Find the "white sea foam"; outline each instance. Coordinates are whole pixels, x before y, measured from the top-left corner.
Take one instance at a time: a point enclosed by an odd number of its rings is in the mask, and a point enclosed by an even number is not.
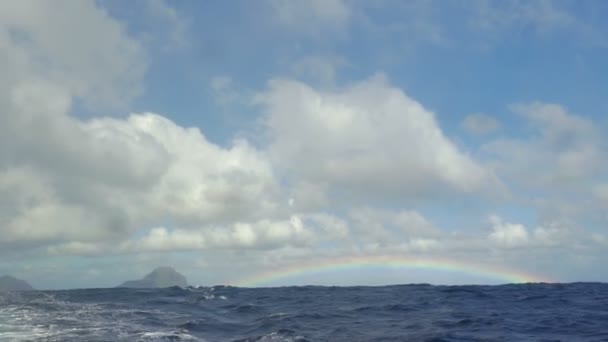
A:
[[[284,333],[280,331],[275,331],[265,335],[258,339],[259,342],[293,342],[306,341],[305,337],[299,336],[288,336]]]
[[[53,341],[98,339],[103,336],[114,336],[115,340],[128,341],[140,340],[145,341],[202,341],[192,336],[179,332],[159,332],[141,333],[147,329],[139,323],[142,314],[162,316],[168,319],[183,318],[179,315],[159,310],[142,311],[138,309],[120,308],[112,308],[110,312],[104,303],[77,303],[60,300],[53,295],[42,293],[26,300],[18,299],[11,294],[2,293],[0,297],[0,342],[27,341]]]
[[[173,341],[177,338],[180,341],[200,341],[204,342],[205,340],[201,339],[185,333],[173,332],[143,332],[136,341],[140,342],[167,341]]]

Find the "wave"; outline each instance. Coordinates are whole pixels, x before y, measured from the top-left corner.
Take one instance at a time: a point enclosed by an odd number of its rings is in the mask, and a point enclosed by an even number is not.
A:
[[[533,284],[490,286],[448,286],[416,285],[376,287],[324,287],[238,288],[226,286],[150,289],[92,289],[61,291],[39,291],[16,293],[0,293],[0,342],[19,341],[206,341],[387,341],[561,340],[594,341],[608,340],[608,285],[599,283],[577,283],[573,284]]]

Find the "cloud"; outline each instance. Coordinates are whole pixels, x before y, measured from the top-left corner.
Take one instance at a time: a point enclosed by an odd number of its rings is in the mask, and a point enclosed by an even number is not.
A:
[[[544,103],[540,102],[535,102],[527,104],[516,104],[511,106],[512,111],[524,117],[541,130],[544,139],[550,142],[557,143],[559,139],[579,138],[583,137],[592,138],[597,136],[594,125],[590,120],[578,115],[570,113],[563,107],[557,104]]]
[[[398,89],[391,86],[383,75],[376,76],[335,91],[320,91],[300,82],[281,79],[270,80],[267,90],[257,95],[256,101],[262,108],[270,142],[269,150],[276,166],[292,177],[295,183],[302,181],[315,184],[324,184],[333,189],[344,189],[366,195],[381,196],[389,194],[412,198],[418,196],[449,191],[469,193],[481,191],[489,184],[499,184],[493,174],[456,147],[443,133],[436,121],[434,114]]]
[[[349,236],[345,238],[354,249],[368,253],[421,253],[435,253],[443,247],[442,237],[444,233],[420,213],[414,210],[390,210],[371,207],[351,208],[348,218]]]
[[[492,224],[492,231],[489,236],[489,238],[492,242],[501,247],[511,248],[514,247],[520,247],[526,245],[529,241],[529,235],[527,230],[524,225],[503,222],[501,218],[496,216],[491,216],[490,221]]]
[[[596,184],[593,189],[593,194],[596,198],[597,199],[602,202],[608,204],[608,183],[599,183],[601,184]]]
[[[467,115],[461,125],[468,132],[475,135],[484,135],[492,133],[496,131],[500,126],[500,124],[494,117],[481,113]]]
[[[233,104],[242,101],[243,95],[236,89],[232,78],[228,76],[224,75],[218,75],[211,78],[209,82],[209,87],[212,93],[214,100],[220,105],[225,106]]]
[[[493,30],[515,25],[532,25],[539,30],[547,30],[559,27],[568,26],[574,23],[575,19],[568,13],[556,7],[552,1],[539,0],[529,1],[523,1],[515,0],[498,3],[483,0],[478,2],[479,20],[477,24],[481,27],[488,30]]]
[[[442,48],[467,45],[476,49],[481,48],[487,49],[504,43],[513,37],[544,41],[554,38],[578,44],[606,46],[605,29],[593,14],[600,11],[593,2],[588,2],[574,10],[571,2],[565,1],[537,0],[511,0],[497,1],[479,0],[466,2],[433,0],[400,2],[379,0],[377,1],[359,1],[349,2],[353,15],[352,26],[356,28],[358,41],[367,35],[373,39],[373,44],[382,41],[380,55],[393,63],[403,63],[405,54],[418,52],[423,47],[429,45]]]
[[[0,170],[0,253],[8,258],[1,267],[8,269],[25,255],[40,270],[56,260],[39,256],[94,256],[99,263],[119,260],[145,267],[167,258],[186,259],[195,256],[205,260],[205,268],[228,269],[219,275],[229,277],[234,269],[250,272],[275,265],[348,256],[389,255],[475,259],[484,258],[490,263],[539,268],[539,259],[571,258],[599,256],[608,243],[601,229],[608,203],[606,138],[597,122],[557,104],[534,102],[509,107],[517,116],[503,123],[522,122],[515,133],[485,114],[471,114],[461,125],[472,134],[488,134],[502,128],[501,135],[473,152],[453,142],[452,127],[443,129],[435,114],[380,74],[340,86],[338,69],[347,63],[329,50],[307,52],[297,44],[287,49],[295,55],[285,71],[305,80],[273,78],[255,97],[255,107],[245,112],[259,114],[261,124],[237,136],[260,133],[256,141],[236,138],[221,146],[210,141],[201,130],[168,118],[169,113],[120,111],[141,93],[151,52],[96,2],[54,2],[52,8],[43,2],[0,3]],[[436,22],[441,13],[425,3],[398,6],[416,20],[404,22],[399,11],[383,23],[384,14],[392,11],[375,4],[337,1],[288,2],[270,1],[275,16],[289,38],[346,33],[351,26],[371,41],[407,36],[410,41],[445,42],[447,30]],[[531,25],[539,33],[576,24],[549,11],[544,23],[536,22],[540,4],[517,3],[513,19],[493,18],[496,30]],[[240,81],[223,73],[209,79],[209,89],[220,104],[236,104],[243,110],[251,90],[242,91]],[[144,7],[179,45],[185,30],[180,14],[164,1],[152,1]],[[507,219],[493,216],[488,227],[469,225],[479,212],[502,206],[515,217]],[[466,198],[477,205],[457,213],[464,219],[450,220],[459,204],[437,214],[436,208],[450,200],[465,203]],[[519,205],[533,211],[539,222],[532,223],[517,216]],[[515,196],[501,201],[480,201],[507,190]]]
[[[392,211],[384,209],[380,209],[369,207],[351,209],[350,220],[354,237],[360,239],[357,243],[376,243],[389,244],[400,243],[411,239],[439,237],[440,232],[437,228],[418,212],[411,210]]]
[[[348,64],[343,58],[336,56],[324,56],[310,55],[312,56],[307,56],[300,59],[295,62],[292,68],[295,74],[305,79],[309,79],[312,81],[318,82],[322,85],[332,85],[335,83],[337,71],[339,68]]]
[[[385,252],[433,252],[442,248],[441,231],[418,212],[410,210],[392,211],[367,207],[352,210],[347,218],[320,212],[302,215],[292,215],[289,219],[277,220],[264,219],[252,222],[238,222],[224,226],[204,227],[186,230],[160,227],[151,229],[144,237],[138,240],[131,240],[112,252],[113,253],[187,250],[219,250],[223,249],[243,251],[247,249],[272,251],[293,248],[319,252],[324,249],[318,246],[325,246],[334,251]]]
[[[145,7],[144,8],[152,18],[154,18],[166,25],[165,31],[168,32],[168,39],[169,43],[167,48],[182,48],[190,45],[187,34],[189,23],[175,8],[169,5],[168,1],[164,0],[148,0],[144,2]]]
[[[446,29],[441,20],[442,15],[440,6],[432,1],[415,1],[399,2],[378,0],[372,2],[368,1],[354,2],[359,6],[353,6],[353,12],[357,13],[357,18],[364,29],[363,34],[371,34],[372,40],[385,42],[384,47],[388,49],[397,48],[398,55],[393,58],[402,59],[404,53],[411,53],[418,44],[427,45],[443,46],[447,41]],[[400,44],[395,44],[396,40]]]
[[[268,0],[268,3],[273,11],[279,23],[289,28],[302,33],[311,34],[319,34],[329,29],[340,30],[346,27],[351,16],[351,12],[350,8],[344,0],[322,0],[300,1],[278,0]]]
[[[584,41],[594,44],[604,44],[605,40],[596,28],[591,25],[589,21],[577,15],[566,7],[563,2],[543,0],[533,0],[529,1],[515,0],[497,2],[484,0],[478,0],[476,6],[470,6],[473,10],[470,24],[472,28],[493,35],[500,35],[509,32],[524,32],[531,31],[538,35],[547,36],[558,32],[567,33]]]
[[[261,252],[265,250],[271,251],[288,248],[307,249],[332,242],[339,243],[349,235],[349,228],[347,222],[335,216],[319,212],[305,215],[292,215],[284,219],[264,219],[244,221],[235,220],[222,224],[206,224],[194,227],[156,227],[144,230],[113,243],[105,241],[83,242],[74,241],[52,244],[47,248],[47,252],[52,255],[68,255],[97,256],[113,254],[123,255],[128,254],[142,254],[154,252],[196,251],[203,252],[214,251],[219,254],[222,250],[243,252],[249,250]]]
[[[273,249],[290,245],[300,246],[309,244],[313,237],[311,229],[304,226],[303,220],[296,216],[292,216],[289,220],[279,221],[262,220],[252,223],[235,223],[227,227],[207,227],[197,230],[185,230],[177,229],[172,231],[161,227],[152,229],[144,238],[132,245],[128,245],[127,250],[146,251],[200,250],[207,249],[237,249],[250,248]]]
[[[101,118],[85,121],[59,115],[43,118],[37,117],[18,129],[31,133],[22,139],[15,138],[8,152],[14,151],[12,163],[0,175],[0,191],[6,200],[15,203],[4,215],[8,225],[0,241],[9,242],[25,240],[76,241],[85,242],[126,236],[141,226],[169,220],[173,224],[185,227],[227,222],[237,219],[254,219],[271,215],[276,205],[272,197],[276,192],[273,173],[263,154],[250,147],[246,141],[235,141],[231,147],[225,149],[208,142],[198,129],[180,127],[162,116],[148,113],[132,115],[126,119]],[[41,119],[49,124],[37,131]],[[15,127],[3,126],[8,132]]]
[[[258,148],[239,138],[225,147],[210,143],[198,128],[181,126],[157,113],[133,113],[126,117],[79,118],[71,112],[79,100],[95,104],[103,100],[116,104],[127,102],[137,94],[124,89],[140,83],[142,75],[123,71],[146,54],[142,47],[125,32],[120,25],[94,5],[63,3],[67,10],[91,18],[81,29],[100,41],[98,46],[83,44],[83,50],[65,55],[45,45],[47,41],[61,42],[64,32],[69,38],[73,33],[55,28],[44,30],[56,21],[46,18],[33,22],[29,17],[35,9],[16,6],[8,26],[3,28],[3,48],[8,52],[7,77],[2,82],[0,140],[5,148],[0,151],[0,192],[3,203],[1,215],[5,224],[0,244],[45,248],[51,254],[75,254],[124,253],[131,248],[142,251],[177,250],[217,248],[276,248],[287,245],[299,246],[329,241],[338,245],[351,235],[351,229],[362,231],[362,222],[378,221],[379,231],[366,231],[364,236],[378,236],[376,243],[391,243],[389,236],[402,237],[401,245],[414,249],[430,249],[436,228],[417,212],[404,210],[394,213],[368,209],[348,219],[318,211],[332,197],[326,192],[347,185],[362,193],[371,193],[381,197],[384,191],[395,188],[393,195],[412,196],[435,188],[471,192],[494,180],[493,175],[459,150],[442,133],[432,114],[379,76],[336,91],[321,92],[297,81],[275,80],[256,98],[263,110],[270,145]],[[231,88],[232,79],[220,76],[211,82],[212,89],[223,91]],[[77,82],[82,68],[99,70]],[[112,53],[124,45],[133,48],[123,53]],[[61,15],[49,10],[41,14],[54,18]],[[106,58],[113,63],[96,65],[98,58]],[[430,145],[430,157],[419,149]],[[13,35],[15,28],[24,35]]]
[[[601,125],[587,117],[570,112],[564,106],[539,102],[514,105],[510,107],[523,120],[522,129],[516,136],[499,138],[482,146],[481,149],[490,164],[500,177],[510,184],[516,201],[537,211],[537,215],[543,220],[583,220],[587,224],[594,224],[589,219],[602,217],[603,203],[597,199],[601,196],[601,186],[604,182],[607,166],[606,139],[601,132]]]
[[[52,84],[70,97],[78,97],[92,108],[102,108],[122,106],[142,92],[143,87],[141,82],[147,65],[147,55],[139,43],[128,36],[120,23],[111,18],[92,1],[58,1],[51,4],[43,1],[26,0],[13,3],[0,3],[0,47],[2,58],[0,65],[0,72],[3,76],[0,82],[0,89],[7,94],[11,91],[7,89],[20,83],[24,86],[34,85],[41,82]]]
[[[510,108],[525,119],[532,129],[533,134],[522,138],[498,139],[483,146],[483,150],[497,157],[497,165],[503,174],[512,178],[516,181],[534,187],[558,187],[579,186],[589,181],[593,181],[606,166],[605,155],[601,147],[601,136],[595,124],[587,118],[569,112],[563,107],[555,104],[537,103],[515,105]]]
[[[48,254],[53,256],[58,255],[67,255],[90,256],[98,256],[107,253],[99,243],[83,242],[71,241],[73,242],[62,243],[53,245],[48,247],[47,250]]]
[[[121,107],[141,92],[143,75],[146,68],[146,53],[138,42],[129,37],[120,23],[110,17],[92,1],[73,2],[59,1],[52,4],[34,1],[22,1],[18,3],[0,3],[0,47],[2,62],[0,66],[0,143],[0,186],[1,202],[8,204],[0,209],[3,225],[3,231],[0,240],[3,245],[39,244],[45,241],[110,239],[119,234],[129,217],[105,199],[98,203],[95,211],[88,210],[86,191],[100,189],[79,186],[101,175],[106,175],[95,185],[118,184],[124,186],[137,186],[141,177],[154,175],[162,161],[162,154],[157,158],[147,159],[155,146],[120,145],[123,141],[95,141],[87,123],[67,116],[75,103],[84,103],[94,109]],[[140,159],[134,161],[122,154],[114,152],[113,147],[140,155]],[[122,174],[115,172],[113,162],[124,167]]]
[[[544,250],[545,252],[552,249],[558,251],[567,252],[583,252],[588,253],[601,246],[605,238],[604,234],[599,234],[580,226],[575,222],[564,219],[545,220],[541,222],[533,229],[528,228],[524,225],[520,223],[505,222],[500,216],[492,215],[489,219],[492,230],[488,236],[488,240],[492,245],[501,249],[513,250],[525,248],[529,249],[529,254],[533,254]]]
[[[275,201],[278,189],[271,165],[264,154],[244,140],[235,140],[225,148],[209,142],[197,128],[182,127],[161,115],[153,113],[134,113],[125,118],[99,116],[91,119],[78,118],[71,111],[80,100],[98,109],[124,105],[141,91],[146,52],[140,44],[129,36],[120,23],[111,18],[93,2],[58,1],[49,7],[43,2],[22,1],[17,4],[1,4],[0,46],[5,63],[0,64],[0,70],[4,76],[0,81],[0,173],[0,214],[3,224],[0,245],[33,248],[51,246],[48,252],[93,254],[101,252],[110,244],[127,240],[140,229],[161,224],[186,230],[200,227],[228,225],[240,220],[256,222],[273,216],[278,205]]]

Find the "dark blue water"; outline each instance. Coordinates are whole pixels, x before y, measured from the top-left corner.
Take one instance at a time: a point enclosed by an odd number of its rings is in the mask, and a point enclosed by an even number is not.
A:
[[[438,341],[608,341],[608,284],[592,283],[538,284],[489,286],[446,286],[412,285],[376,287],[295,287],[250,289],[233,287],[145,289],[94,289],[82,290],[0,293],[0,341]]]

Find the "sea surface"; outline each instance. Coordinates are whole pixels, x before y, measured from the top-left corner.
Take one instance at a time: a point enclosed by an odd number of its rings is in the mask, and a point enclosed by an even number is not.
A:
[[[266,288],[215,287],[150,289],[94,289],[59,291],[13,292],[0,293],[0,341],[281,341],[573,341],[608,341],[608,283],[574,283],[570,284],[530,284],[487,286],[456,286],[404,285],[373,287],[323,287],[317,286]]]

